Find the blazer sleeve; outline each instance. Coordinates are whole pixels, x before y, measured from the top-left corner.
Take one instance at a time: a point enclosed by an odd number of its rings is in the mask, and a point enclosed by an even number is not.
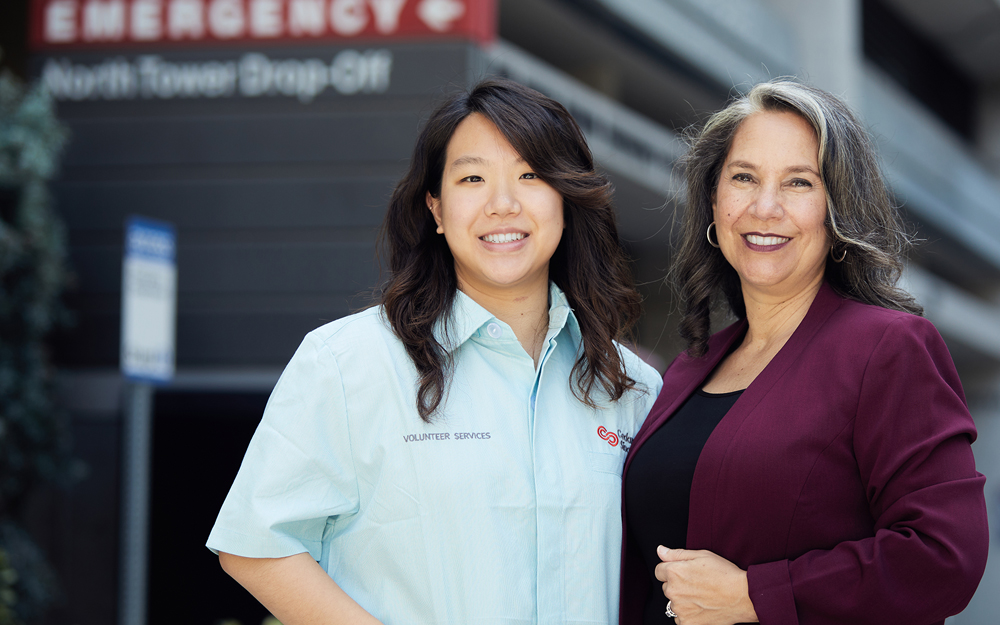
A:
[[[971,446],[976,433],[954,365],[943,341],[931,322],[908,315],[890,323],[864,366],[854,426],[853,447],[873,522],[874,536],[860,540],[843,542],[830,549],[810,551],[794,559],[749,566],[748,575],[750,595],[762,625],[840,623],[883,625],[939,622],[961,611],[974,594],[985,568],[988,545],[988,528],[983,488],[986,479],[976,471]]]

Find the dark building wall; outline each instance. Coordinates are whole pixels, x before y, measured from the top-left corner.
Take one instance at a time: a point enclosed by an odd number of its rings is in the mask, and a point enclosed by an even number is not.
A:
[[[120,420],[103,415],[73,414],[71,433],[75,443],[75,455],[82,468],[78,481],[67,488],[51,486],[36,489],[29,501],[23,523],[43,550],[57,578],[57,593],[42,625],[69,623],[81,625],[109,625],[116,622],[117,611],[119,500],[118,495],[121,433]]]
[[[57,363],[67,367],[118,367],[122,241],[124,218],[133,213],[174,223],[178,233],[178,280],[177,367],[283,366],[306,331],[365,306],[379,273],[374,240],[393,186],[405,170],[420,122],[444,92],[471,81],[476,48],[458,44],[356,47],[361,54],[371,51],[392,55],[388,83],[347,95],[329,87],[307,102],[294,94],[206,96],[171,97],[154,95],[144,98],[142,83],[116,89],[84,84],[114,63],[143,67],[142,55],[65,55],[35,59],[35,72],[56,89],[59,115],[73,134],[54,192],[58,209],[68,224],[71,261],[78,279],[67,300],[78,324],[57,343]],[[248,51],[206,50],[161,53],[158,62],[176,67],[232,63],[241,70]],[[274,65],[286,59],[336,59],[344,47],[264,51]]]

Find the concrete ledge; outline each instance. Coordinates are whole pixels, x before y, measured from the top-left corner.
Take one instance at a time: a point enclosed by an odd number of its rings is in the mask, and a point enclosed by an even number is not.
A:
[[[57,396],[60,406],[77,416],[88,418],[118,418],[122,410],[123,395],[126,381],[117,369],[59,370],[56,375]],[[168,392],[198,392],[239,393],[256,392],[270,394],[281,373],[281,369],[259,368],[233,369],[198,368],[185,368],[177,371],[172,383],[156,386],[157,390]]]

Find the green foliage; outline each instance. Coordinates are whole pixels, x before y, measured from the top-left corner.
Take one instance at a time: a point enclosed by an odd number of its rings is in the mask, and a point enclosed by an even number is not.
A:
[[[12,522],[0,522],[0,549],[4,549],[6,557],[8,576],[13,578],[9,589],[14,602],[8,606],[15,618],[14,622],[34,623],[40,620],[47,606],[51,604],[56,597],[58,584],[54,575],[43,554],[24,529]]]
[[[17,602],[17,596],[13,588],[18,580],[18,574],[9,563],[6,552],[0,547],[0,625],[21,625],[14,613],[14,607]]]
[[[52,211],[46,182],[54,175],[66,133],[54,116],[52,103],[45,91],[39,88],[27,90],[11,73],[0,74],[0,519],[11,515],[27,491],[35,482],[59,480],[67,469],[68,450],[63,420],[59,419],[52,400],[52,378],[43,340],[62,315],[58,299],[66,281],[64,229]]]
[[[0,564],[0,624],[15,623],[14,615],[25,622],[37,617],[54,592],[54,580],[40,551],[16,522],[26,496],[36,483],[68,483],[73,477],[75,466],[69,452],[68,423],[53,403],[53,377],[44,342],[49,332],[66,318],[58,299],[67,281],[64,227],[52,211],[47,184],[56,171],[59,156],[66,139],[66,130],[56,119],[50,97],[39,87],[28,89],[8,71],[0,75],[0,549],[4,558]]]

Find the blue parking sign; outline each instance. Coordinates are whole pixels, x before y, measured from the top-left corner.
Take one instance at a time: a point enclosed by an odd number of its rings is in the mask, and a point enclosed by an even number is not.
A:
[[[176,293],[177,285],[175,229],[171,224],[140,217],[129,217],[126,223],[122,286],[122,313],[120,362],[123,374],[130,379],[162,383],[172,380],[175,364]]]

